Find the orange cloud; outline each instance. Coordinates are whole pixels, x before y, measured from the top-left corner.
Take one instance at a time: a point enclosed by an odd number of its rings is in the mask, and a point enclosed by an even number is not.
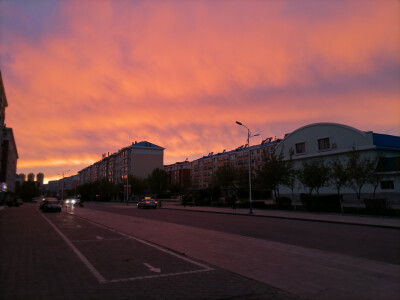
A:
[[[308,123],[319,121],[340,122],[366,130],[399,134],[399,69],[400,65],[399,4],[396,0],[378,4],[374,1],[329,3],[318,3],[309,10],[308,3],[247,1],[213,2],[181,2],[84,1],[78,5],[73,1],[59,1],[59,10],[47,12],[42,24],[45,30],[35,32],[37,39],[26,38],[26,33],[18,28],[9,28],[13,23],[1,24],[8,43],[1,43],[0,53],[9,59],[1,65],[8,100],[7,125],[14,128],[20,158],[18,166],[19,172],[37,167],[39,172],[48,167],[53,176],[58,168],[75,166],[76,170],[99,159],[101,153],[114,152],[136,140],[146,140],[165,147],[165,164],[235,147],[244,143],[245,132],[234,123],[239,120],[264,137],[280,136]],[[16,21],[24,14],[10,2]]]

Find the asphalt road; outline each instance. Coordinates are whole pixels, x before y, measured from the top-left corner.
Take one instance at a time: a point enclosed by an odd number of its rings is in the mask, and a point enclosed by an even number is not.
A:
[[[315,249],[353,256],[394,264],[400,264],[400,230],[395,229],[365,226],[359,225],[337,224],[308,221],[293,220],[239,215],[232,215],[164,209],[135,209],[132,203],[129,208],[122,208],[104,205],[85,203],[91,208],[121,214],[195,227],[262,239]]]
[[[18,208],[8,208],[0,211],[0,299],[292,299],[297,297],[273,287],[227,271],[142,240],[138,238],[66,213],[41,213],[36,205],[25,204]]]

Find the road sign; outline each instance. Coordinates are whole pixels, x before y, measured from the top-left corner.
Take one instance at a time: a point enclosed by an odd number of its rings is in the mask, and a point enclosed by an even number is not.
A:
[[[124,194],[126,194],[131,195],[131,185],[124,185]]]

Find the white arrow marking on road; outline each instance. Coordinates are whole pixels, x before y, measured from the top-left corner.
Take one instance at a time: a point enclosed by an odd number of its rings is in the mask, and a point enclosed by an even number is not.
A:
[[[145,266],[149,268],[149,271],[159,273],[161,272],[161,269],[160,268],[156,268],[150,265],[151,264],[143,263]]]
[[[96,236],[96,237],[98,240],[102,240],[104,238],[100,236]]]

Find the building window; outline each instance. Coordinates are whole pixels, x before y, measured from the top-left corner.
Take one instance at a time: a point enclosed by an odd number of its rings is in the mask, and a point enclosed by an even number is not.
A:
[[[305,142],[301,142],[303,143],[298,143],[295,145],[296,149],[296,154],[302,154],[306,152],[305,146]]]
[[[325,150],[329,150],[330,148],[330,139],[328,138],[322,138],[324,139],[319,139],[318,142],[318,147],[320,151]]]
[[[380,181],[380,186],[382,190],[394,190],[394,182],[391,180]]]

